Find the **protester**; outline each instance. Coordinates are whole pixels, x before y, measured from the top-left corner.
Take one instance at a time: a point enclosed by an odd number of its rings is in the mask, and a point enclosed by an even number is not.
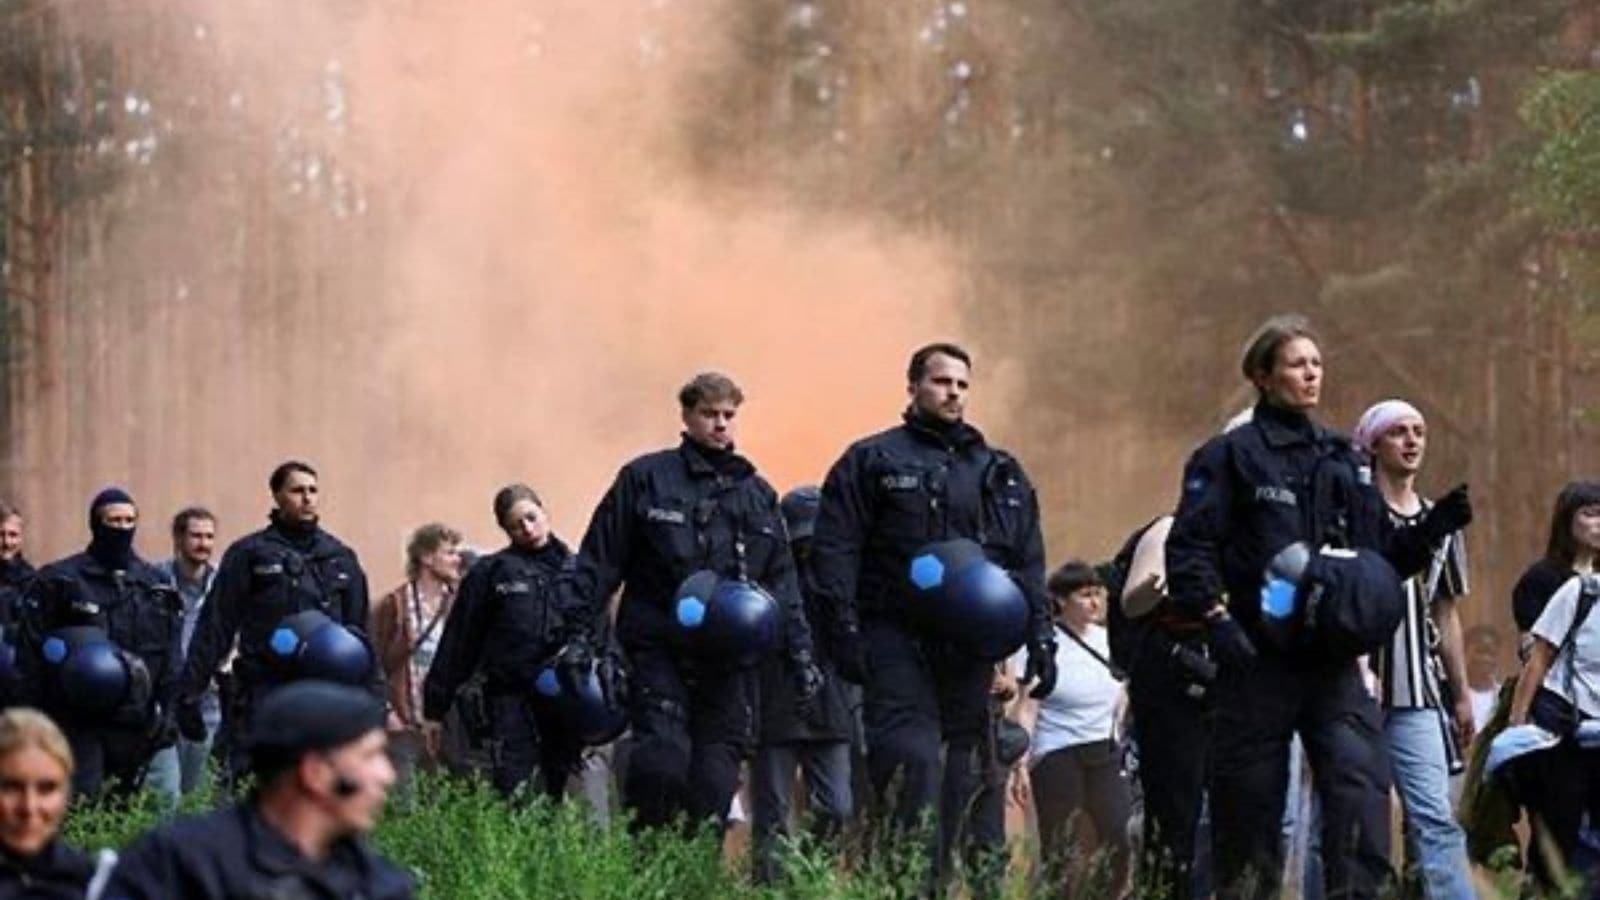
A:
[[[406,545],[406,581],[373,603],[368,630],[387,685],[390,711],[388,725],[390,750],[396,766],[398,781],[403,789],[418,766],[429,773],[440,770],[444,746],[442,725],[427,722],[423,715],[423,682],[436,656],[460,576],[459,532],[441,523],[429,523],[414,530]]]
[[[796,677],[785,660],[773,656],[761,669],[759,747],[751,766],[752,825],[754,870],[758,883],[774,883],[779,873],[779,840],[790,833],[789,818],[797,771],[806,786],[805,814],[811,836],[826,847],[839,837],[853,810],[851,751],[854,688],[838,677],[832,646],[820,633],[816,638],[816,659],[825,680],[814,701],[805,709],[796,704],[790,687]],[[821,494],[817,486],[805,485],[786,493],[780,504],[789,537],[808,620],[818,620],[815,574],[812,563],[812,544]]]
[[[1091,865],[1105,865],[1109,871],[1109,896],[1121,896],[1127,888],[1131,848],[1128,831],[1132,797],[1123,762],[1118,718],[1127,710],[1121,671],[1112,664],[1105,628],[1098,624],[1106,603],[1106,588],[1092,566],[1075,560],[1054,571],[1045,587],[1055,612],[1057,681],[1051,693],[1042,699],[1021,698],[1017,719],[1031,735],[1028,766],[1024,768],[1037,816],[1041,854],[1061,896],[1072,897],[1083,891]],[[1026,668],[1026,653],[1019,653],[1012,659],[1012,670],[1018,674]]]
[[[412,896],[411,878],[368,847],[360,838],[373,830],[396,776],[386,750],[384,704],[367,690],[303,678],[267,693],[255,709],[245,747],[254,787],[247,799],[210,814],[179,819],[139,838],[121,857],[105,896],[111,900],[230,900],[244,897],[365,898],[369,900],[403,900]]]
[[[97,870],[93,860],[59,840],[59,833],[68,806],[74,762],[67,740],[51,719],[34,709],[14,708],[0,713],[0,896],[44,900],[81,900]]]
[[[1330,896],[1376,897],[1389,878],[1387,797],[1390,767],[1377,708],[1363,687],[1355,658],[1389,637],[1397,619],[1366,613],[1369,602],[1400,597],[1395,574],[1410,575],[1426,566],[1432,546],[1470,521],[1471,507],[1464,486],[1449,493],[1413,528],[1394,530],[1351,444],[1311,420],[1323,384],[1321,352],[1306,322],[1297,316],[1268,321],[1247,344],[1240,369],[1259,394],[1251,421],[1208,441],[1194,453],[1185,469],[1180,504],[1165,548],[1172,604],[1190,618],[1203,618],[1222,671],[1216,688],[1217,717],[1211,797],[1220,898],[1270,897],[1276,892],[1283,854],[1281,835],[1291,737],[1298,732],[1306,746],[1322,801],[1324,878]],[[1314,607],[1305,601],[1313,577],[1333,588]]]
[[[1435,548],[1430,566],[1403,582],[1405,614],[1391,641],[1376,654],[1379,693],[1394,782],[1403,806],[1408,863],[1418,871],[1428,900],[1472,900],[1474,894],[1467,861],[1465,837],[1451,807],[1450,776],[1463,768],[1462,757],[1473,736],[1471,701],[1467,691],[1462,632],[1457,606],[1468,591],[1464,536],[1452,532]],[[1422,413],[1405,400],[1387,400],[1365,410],[1352,434],[1357,446],[1371,454],[1376,482],[1393,526],[1408,529],[1421,524],[1432,504],[1417,491],[1415,483],[1425,458],[1429,435]]]
[[[1036,493],[1018,460],[992,445],[964,417],[972,378],[971,356],[959,346],[941,343],[921,347],[912,356],[906,372],[909,404],[898,426],[855,442],[831,468],[824,485],[813,553],[822,608],[843,677],[862,683],[869,772],[874,792],[900,834],[913,834],[930,815],[938,825],[935,869],[947,874],[959,840],[980,885],[993,882],[1003,864],[1004,791],[989,791],[997,765],[988,740],[991,663],[960,643],[935,636],[928,622],[917,623],[918,589],[909,574],[909,563],[931,544],[962,538],[980,545],[987,561],[1014,574],[1027,603],[1025,631],[1005,654],[1027,639],[1028,661],[1024,673],[1034,695],[1047,697],[1055,683],[1055,636],[1043,599],[1043,546]]]
[[[640,456],[624,466],[594,512],[570,577],[563,582],[562,612],[570,618],[565,665],[580,665],[596,650],[592,633],[618,587],[622,589],[616,629],[630,666],[632,744],[623,784],[623,798],[638,827],[660,827],[684,816],[693,827],[709,820],[723,826],[740,778],[740,763],[754,750],[757,667],[770,653],[783,653],[790,663],[797,702],[809,704],[821,686],[777,495],[735,446],[735,420],[745,395],[731,377],[705,372],[684,385],[677,395],[684,436],[679,446]],[[728,636],[727,654],[695,639],[700,627],[717,625],[710,603],[719,599],[782,616],[780,645],[761,646],[773,631]]]
[[[367,579],[354,552],[320,526],[320,485],[316,471],[307,463],[291,460],[276,466],[267,482],[275,504],[267,527],[235,541],[225,553],[207,603],[203,604],[179,684],[178,723],[186,739],[202,741],[208,732],[203,713],[204,698],[225,658],[238,646],[232,667],[232,692],[222,714],[228,773],[235,776],[248,768],[243,746],[254,711],[267,691],[287,681],[317,675],[364,683],[375,696],[385,696],[381,667],[374,665],[364,632],[370,615]],[[304,654],[313,632],[319,633],[315,653]]]
[[[216,537],[216,517],[203,507],[188,507],[175,515],[171,530],[175,556],[156,565],[163,578],[175,587],[183,604],[181,642],[182,653],[186,654],[196,628],[201,610],[211,589],[217,569],[211,563]],[[193,740],[180,736],[175,745],[159,751],[150,764],[145,784],[173,804],[181,797],[197,790],[203,784],[214,736],[221,721],[220,700],[215,690],[209,690],[202,696],[201,711],[207,732],[201,740]]]
[[[1492,625],[1480,624],[1468,629],[1465,634],[1466,656],[1466,675],[1475,736],[1484,729],[1492,713],[1503,683],[1500,676],[1503,648],[1501,631]]]
[[[166,579],[133,550],[138,511],[130,495],[118,488],[107,488],[96,495],[89,507],[90,544],[85,551],[42,567],[26,593],[19,652],[24,691],[34,704],[53,717],[66,734],[75,760],[74,789],[82,797],[94,797],[107,787],[123,797],[139,789],[152,754],[173,744],[178,734],[172,717],[175,680],[181,657],[181,601]]]
[[[1525,654],[1530,644],[1529,633],[1555,591],[1574,576],[1594,572],[1600,552],[1600,481],[1573,481],[1565,486],[1556,498],[1552,512],[1545,554],[1526,569],[1513,590],[1513,614],[1521,639],[1518,652]]]

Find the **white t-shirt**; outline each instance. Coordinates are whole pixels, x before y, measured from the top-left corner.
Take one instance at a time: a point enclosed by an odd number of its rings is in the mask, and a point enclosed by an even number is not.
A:
[[[1574,704],[1587,717],[1600,717],[1600,608],[1591,611],[1575,636],[1573,645],[1559,652],[1546,675],[1542,686],[1558,694]],[[1573,622],[1582,588],[1582,577],[1573,577],[1557,590],[1531,630],[1532,634],[1560,648]],[[1576,660],[1568,689],[1568,656]]]
[[[1056,625],[1058,677],[1052,693],[1040,701],[1030,754],[1030,763],[1058,749],[1112,738],[1115,709],[1123,686],[1111,676],[1106,667]],[[1083,636],[1085,642],[1104,657],[1109,658],[1107,634],[1103,626],[1091,625]],[[1012,657],[1012,669],[1020,678],[1026,666],[1026,650]]]
[[[1484,730],[1493,712],[1499,694],[1500,686],[1498,681],[1494,687],[1486,690],[1468,689],[1469,698],[1471,703],[1474,730],[1475,734]]]

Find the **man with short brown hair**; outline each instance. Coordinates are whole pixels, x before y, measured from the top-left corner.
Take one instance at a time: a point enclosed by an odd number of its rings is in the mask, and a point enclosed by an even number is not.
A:
[[[791,661],[796,695],[809,703],[822,681],[812,657],[810,631],[801,608],[795,569],[776,492],[734,448],[734,422],[744,394],[733,380],[719,373],[702,373],[686,384],[678,393],[684,430],[680,446],[641,456],[625,465],[594,513],[571,575],[563,581],[560,594],[569,648],[583,648],[616,589],[623,589],[615,630],[631,665],[632,751],[623,788],[624,801],[640,826],[660,826],[686,814],[694,825],[711,818],[723,824],[739,780],[740,763],[753,750],[757,670],[741,663],[702,658],[682,648],[682,629],[696,627],[699,620],[687,620],[676,595],[691,576],[735,581],[765,589],[782,607],[779,646]]]

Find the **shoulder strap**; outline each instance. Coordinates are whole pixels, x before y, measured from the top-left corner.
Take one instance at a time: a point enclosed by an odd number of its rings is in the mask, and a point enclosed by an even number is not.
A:
[[[1123,682],[1127,680],[1127,675],[1121,668],[1090,645],[1084,639],[1067,628],[1059,629],[1098,662],[1106,668],[1111,676],[1118,682]]]
[[[103,849],[97,855],[94,872],[87,886],[85,896],[86,900],[100,900],[109,884],[112,875],[118,860],[118,854],[112,849]]]
[[[1576,653],[1573,647],[1578,632],[1600,598],[1600,574],[1580,575],[1580,592],[1576,602],[1573,620],[1557,651],[1557,658],[1565,654],[1564,678],[1567,696],[1572,698],[1574,685],[1577,679],[1576,664]]]

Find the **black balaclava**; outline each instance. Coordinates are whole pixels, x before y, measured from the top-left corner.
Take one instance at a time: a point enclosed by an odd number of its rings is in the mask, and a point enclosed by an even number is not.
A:
[[[89,555],[103,566],[112,570],[126,570],[131,562],[135,529],[110,527],[101,523],[99,513],[104,506],[120,503],[134,504],[132,497],[119,487],[107,487],[95,496],[89,508],[89,524],[92,538],[87,551]]]

